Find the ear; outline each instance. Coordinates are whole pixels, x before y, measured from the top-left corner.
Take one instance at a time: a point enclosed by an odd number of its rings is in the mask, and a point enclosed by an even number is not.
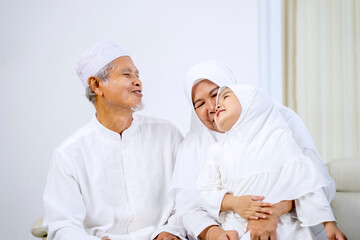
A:
[[[100,85],[101,80],[99,78],[94,76],[90,76],[88,79],[88,84],[95,94],[100,95],[100,96],[104,94],[103,93],[101,87],[101,83]]]

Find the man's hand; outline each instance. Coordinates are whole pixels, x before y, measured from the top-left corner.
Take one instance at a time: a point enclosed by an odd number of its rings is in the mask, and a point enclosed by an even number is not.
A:
[[[337,226],[335,222],[325,222],[324,225],[326,231],[326,235],[329,240],[347,240],[346,236],[343,234]]]
[[[162,232],[154,239],[157,240],[175,240],[179,239],[179,238],[167,232]]]

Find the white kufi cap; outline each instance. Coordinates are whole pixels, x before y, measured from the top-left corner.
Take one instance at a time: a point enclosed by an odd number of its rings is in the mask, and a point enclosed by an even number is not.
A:
[[[76,67],[76,72],[79,78],[83,84],[85,88],[88,86],[88,78],[91,76],[95,76],[101,69],[114,60],[120,57],[125,56],[130,56],[126,52],[122,50],[119,46],[112,42],[108,41],[104,41],[96,44],[90,48],[85,51],[79,60]]]

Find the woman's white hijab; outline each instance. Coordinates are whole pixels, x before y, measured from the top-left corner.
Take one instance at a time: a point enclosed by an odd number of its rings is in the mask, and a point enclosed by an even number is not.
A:
[[[232,71],[227,66],[220,62],[212,60],[208,60],[194,65],[188,72],[184,87],[185,94],[191,106],[191,127],[178,152],[176,164],[172,184],[173,188],[177,188],[189,190],[196,190],[196,184],[200,169],[207,156],[208,148],[222,137],[222,134],[208,129],[201,121],[196,114],[192,100],[192,89],[194,85],[203,80],[209,80],[219,86],[225,85],[236,84],[237,81]]]
[[[193,106],[192,97],[192,89],[194,85],[204,80],[209,80],[219,86],[238,83],[233,73],[230,68],[229,68],[224,64],[220,62],[213,60],[208,60],[195,65],[188,71],[187,78],[184,85],[185,96],[186,96],[191,106],[192,111],[191,112],[191,121],[190,132],[195,130],[202,129],[207,129],[203,124],[196,114]]]

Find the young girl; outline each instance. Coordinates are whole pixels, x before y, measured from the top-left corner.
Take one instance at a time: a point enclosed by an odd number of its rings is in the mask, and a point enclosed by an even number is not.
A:
[[[294,239],[314,239],[309,227],[321,223],[325,226],[327,237],[331,239],[347,239],[337,227],[330,205],[321,188],[329,183],[327,178],[313,165],[312,161],[303,154],[292,137],[290,130],[271,99],[257,88],[253,86],[240,84],[227,87],[221,87],[218,94],[215,122],[218,128],[226,133],[226,137],[212,147],[208,161],[203,168],[199,178],[198,187],[201,192],[205,208],[222,223],[224,230],[237,230],[242,239],[251,239],[248,232],[245,236],[247,220],[235,212],[219,212],[222,197],[226,192],[237,196],[248,195],[265,195],[264,201],[271,203],[276,203],[283,200],[295,200],[296,214],[286,214],[281,216],[277,229],[277,239],[283,240]]]

